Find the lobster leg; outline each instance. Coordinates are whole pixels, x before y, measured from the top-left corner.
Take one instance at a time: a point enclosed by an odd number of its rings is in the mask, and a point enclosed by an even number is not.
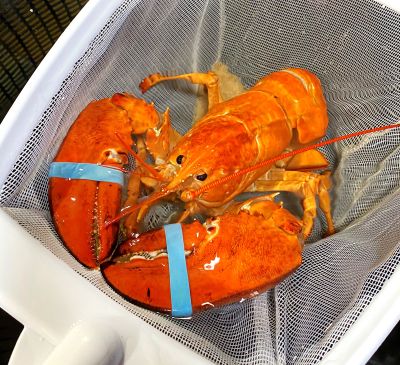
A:
[[[152,74],[147,77],[140,83],[139,87],[143,93],[155,85],[163,81],[182,79],[190,82],[194,84],[199,84],[207,86],[208,96],[208,107],[210,108],[214,105],[218,104],[222,101],[218,76],[213,72],[209,72],[207,73],[194,73],[171,76],[163,76],[158,73]]]
[[[293,171],[288,171],[273,169],[266,173],[266,178],[257,180],[247,191],[286,191],[295,193],[301,198],[304,211],[303,215],[304,233],[305,239],[310,235],[313,225],[313,221],[316,216],[317,210],[316,195],[318,195],[321,209],[325,215],[328,227],[328,234],[333,234],[335,231],[331,211],[330,197],[328,191],[330,187],[330,171],[321,175],[316,173]]]

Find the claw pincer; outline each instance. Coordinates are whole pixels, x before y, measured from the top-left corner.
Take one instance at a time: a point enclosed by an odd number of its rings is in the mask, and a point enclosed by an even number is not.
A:
[[[147,232],[125,242],[119,246],[112,260],[100,266],[102,273],[107,282],[119,293],[130,301],[153,310],[170,313],[174,317],[188,317],[193,313],[212,307],[230,303],[251,297],[274,286],[295,270],[301,263],[302,241],[298,238],[303,226],[297,219],[279,205],[271,201],[264,201],[262,209],[226,213],[218,217],[210,218],[202,225],[197,221],[190,224],[179,224],[183,238],[182,243],[173,238],[169,243],[165,229]],[[175,270],[170,261],[176,250],[180,250],[179,254],[185,258],[186,264],[183,271],[172,277],[170,272]],[[188,289],[181,289],[181,284],[188,282]]]
[[[132,144],[131,134],[144,128],[139,121],[144,119],[148,122],[147,127],[157,123],[158,117],[154,108],[143,101],[128,94],[115,94],[114,97],[91,102],[80,114],[71,127],[50,167],[49,180],[49,197],[50,207],[55,227],[65,246],[78,261],[88,268],[97,268],[99,264],[109,258],[116,244],[118,229],[117,225],[106,227],[105,222],[116,216],[120,212],[121,204],[122,188],[124,184],[124,176],[120,170],[128,161],[128,149],[124,146]],[[117,131],[120,137],[115,136]]]

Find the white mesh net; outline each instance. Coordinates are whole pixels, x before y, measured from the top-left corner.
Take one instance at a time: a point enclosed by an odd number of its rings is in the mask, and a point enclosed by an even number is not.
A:
[[[317,220],[311,243],[304,250],[304,263],[296,273],[272,290],[254,299],[199,314],[189,321],[172,320],[127,303],[109,288],[98,273],[85,270],[64,249],[54,231],[48,209],[47,188],[49,165],[70,125],[89,101],[110,96],[119,90],[140,94],[137,85],[147,74],[159,71],[172,74],[208,70],[215,61],[224,62],[248,87],[267,73],[290,66],[303,67],[317,74],[322,82],[329,109],[330,124],[327,138],[375,126],[397,122],[400,115],[400,37],[400,15],[372,1],[360,0],[356,2],[315,0],[291,1],[255,1],[211,0],[202,2],[173,0],[140,2],[127,0],[115,12],[67,77],[43,114],[1,191],[1,204],[7,212],[50,250],[102,291],[129,310],[160,330],[217,363],[259,364],[263,363],[300,364],[317,363],[343,335],[382,287],[400,261],[399,229],[400,133],[394,130],[349,140],[324,149],[333,170],[333,211],[338,234],[318,241],[326,223]],[[171,106],[171,118],[176,129],[183,133],[190,127],[195,101],[194,87],[183,82],[161,84],[149,92],[144,98],[154,101],[159,111]]]

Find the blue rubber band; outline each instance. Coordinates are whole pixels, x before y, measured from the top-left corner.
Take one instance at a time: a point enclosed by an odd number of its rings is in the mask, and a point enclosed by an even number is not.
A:
[[[124,184],[124,176],[122,172],[118,170],[104,166],[88,163],[60,162],[53,162],[50,166],[49,177],[56,177],[70,179],[81,179],[97,181],[116,183],[122,185]]]
[[[172,317],[186,318],[191,317],[193,312],[192,308],[189,283],[184,248],[184,244],[181,224],[172,224],[163,226],[165,232],[167,245],[168,258],[170,282],[170,289],[172,308]]]

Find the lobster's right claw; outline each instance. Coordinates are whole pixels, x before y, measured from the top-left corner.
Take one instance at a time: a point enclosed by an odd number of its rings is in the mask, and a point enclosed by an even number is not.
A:
[[[277,285],[301,264],[302,241],[299,237],[302,227],[298,220],[275,202],[266,201],[267,208],[260,214],[242,211],[238,214],[228,213],[218,217],[209,219],[202,225],[198,222],[182,225],[185,253],[193,312],[234,302],[254,296]],[[156,311],[171,313],[170,281],[164,229],[143,233],[137,238],[125,242],[119,247],[113,261],[101,266],[102,273],[108,283],[119,293],[130,301]]]

